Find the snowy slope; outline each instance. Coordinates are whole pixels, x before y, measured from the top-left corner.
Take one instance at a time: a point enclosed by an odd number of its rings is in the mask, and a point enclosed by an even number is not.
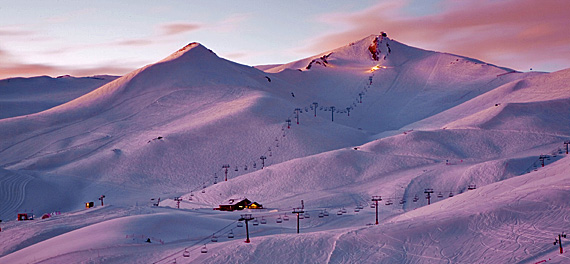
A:
[[[35,215],[56,210],[65,212],[60,216],[31,222],[7,221],[1,233],[12,239],[0,241],[0,263],[89,263],[93,262],[192,263],[358,263],[533,263],[543,260],[563,264],[565,259],[552,244],[554,236],[570,227],[567,217],[568,179],[563,172],[568,163],[562,143],[570,137],[567,117],[570,92],[568,70],[554,73],[519,73],[469,58],[413,48],[385,37],[373,35],[343,47],[289,64],[262,67],[263,71],[222,59],[201,45],[193,42],[160,62],[141,68],[70,102],[36,114],[0,120],[0,178],[1,218],[12,220],[16,212],[34,209]],[[225,200],[242,196],[261,203],[268,209],[247,211],[268,224],[250,225],[251,244],[242,243],[246,231],[236,223],[243,212],[222,212],[210,210]],[[301,234],[297,235],[292,208],[301,206],[302,199],[310,218],[301,219]],[[381,194],[379,226],[368,226],[375,221],[370,197]],[[105,193],[107,206],[84,210],[83,203],[94,200]],[[425,188],[434,188],[430,206],[424,198]],[[150,207],[151,198],[162,197],[161,207]],[[228,181],[224,182],[223,164],[229,164]],[[538,156],[549,154],[542,169]],[[178,210],[173,197],[183,197]],[[330,215],[318,217],[325,209]],[[212,233],[220,242],[211,242]],[[206,246],[209,253],[199,253]],[[191,256],[182,257],[186,249]]]
[[[104,75],[102,76],[83,77],[79,78],[68,76],[61,76],[54,78],[45,76],[29,78],[12,78],[0,80],[0,119],[40,112],[72,100],[93,90],[117,78],[116,76],[110,76]]]

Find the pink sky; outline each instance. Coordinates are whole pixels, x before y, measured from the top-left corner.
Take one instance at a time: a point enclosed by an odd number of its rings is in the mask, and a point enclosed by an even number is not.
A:
[[[542,0],[472,0],[454,1],[446,0],[432,1],[414,0],[400,1],[392,0],[380,1],[364,0],[353,3],[336,1],[320,3],[270,1],[259,4],[244,2],[230,4],[223,1],[214,1],[210,4],[192,4],[168,0],[154,4],[141,4],[135,1],[116,2],[104,0],[89,7],[80,4],[59,6],[36,0],[36,3],[0,5],[0,78],[45,75],[54,76],[68,74],[79,76],[102,74],[121,75],[140,67],[160,60],[190,42],[200,42],[221,56],[248,65],[285,63],[317,54],[383,31],[396,40],[412,46],[476,58],[490,63],[523,71],[533,70],[554,71],[570,67],[570,1]]]

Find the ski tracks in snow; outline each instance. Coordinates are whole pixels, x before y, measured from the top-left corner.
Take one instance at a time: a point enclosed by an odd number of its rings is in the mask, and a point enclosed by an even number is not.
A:
[[[13,215],[20,207],[23,204],[25,196],[25,190],[27,185],[33,178],[33,177],[26,175],[5,170],[1,170],[0,173],[5,174],[0,177],[0,217],[5,218],[9,215]]]

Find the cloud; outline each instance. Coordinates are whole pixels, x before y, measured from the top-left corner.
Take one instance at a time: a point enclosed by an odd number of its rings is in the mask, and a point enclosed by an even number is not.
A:
[[[570,16],[570,1],[546,0],[542,1],[524,0],[485,1],[475,0],[445,1],[439,3],[440,12],[419,16],[406,13],[405,8],[407,3],[400,1],[384,2],[365,10],[353,13],[332,13],[321,16],[317,20],[342,29],[325,33],[310,40],[310,44],[301,51],[317,53],[338,47],[371,34],[377,34],[381,31],[386,31],[389,36],[405,43],[423,48],[438,50],[476,58],[503,66],[525,69],[535,64],[547,65],[549,60],[566,61],[566,67],[570,67],[570,28],[567,21]]]
[[[23,37],[34,35],[35,33],[34,31],[17,29],[4,28],[0,28],[0,37],[16,37],[25,36]]]
[[[145,39],[128,39],[126,40],[122,40],[111,43],[111,45],[130,46],[144,46],[153,44],[153,41]]]
[[[89,76],[101,74],[119,75],[123,75],[131,71],[137,67],[125,65],[121,66],[118,64],[98,66],[99,67],[88,67],[84,68],[55,66],[47,64],[25,63],[18,60],[7,51],[0,49],[0,61],[3,61],[0,65],[0,79],[10,78],[15,76],[22,77],[30,77],[42,75],[57,76],[69,74],[75,76]]]
[[[159,25],[159,29],[163,35],[176,35],[200,29],[202,26],[199,24],[195,23],[177,22],[173,22],[175,23],[171,23]]]

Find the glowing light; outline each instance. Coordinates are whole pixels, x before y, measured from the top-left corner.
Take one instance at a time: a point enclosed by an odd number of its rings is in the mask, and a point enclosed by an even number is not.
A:
[[[384,69],[388,68],[385,66],[377,65],[373,67],[370,69],[370,72],[373,72],[380,69]]]

